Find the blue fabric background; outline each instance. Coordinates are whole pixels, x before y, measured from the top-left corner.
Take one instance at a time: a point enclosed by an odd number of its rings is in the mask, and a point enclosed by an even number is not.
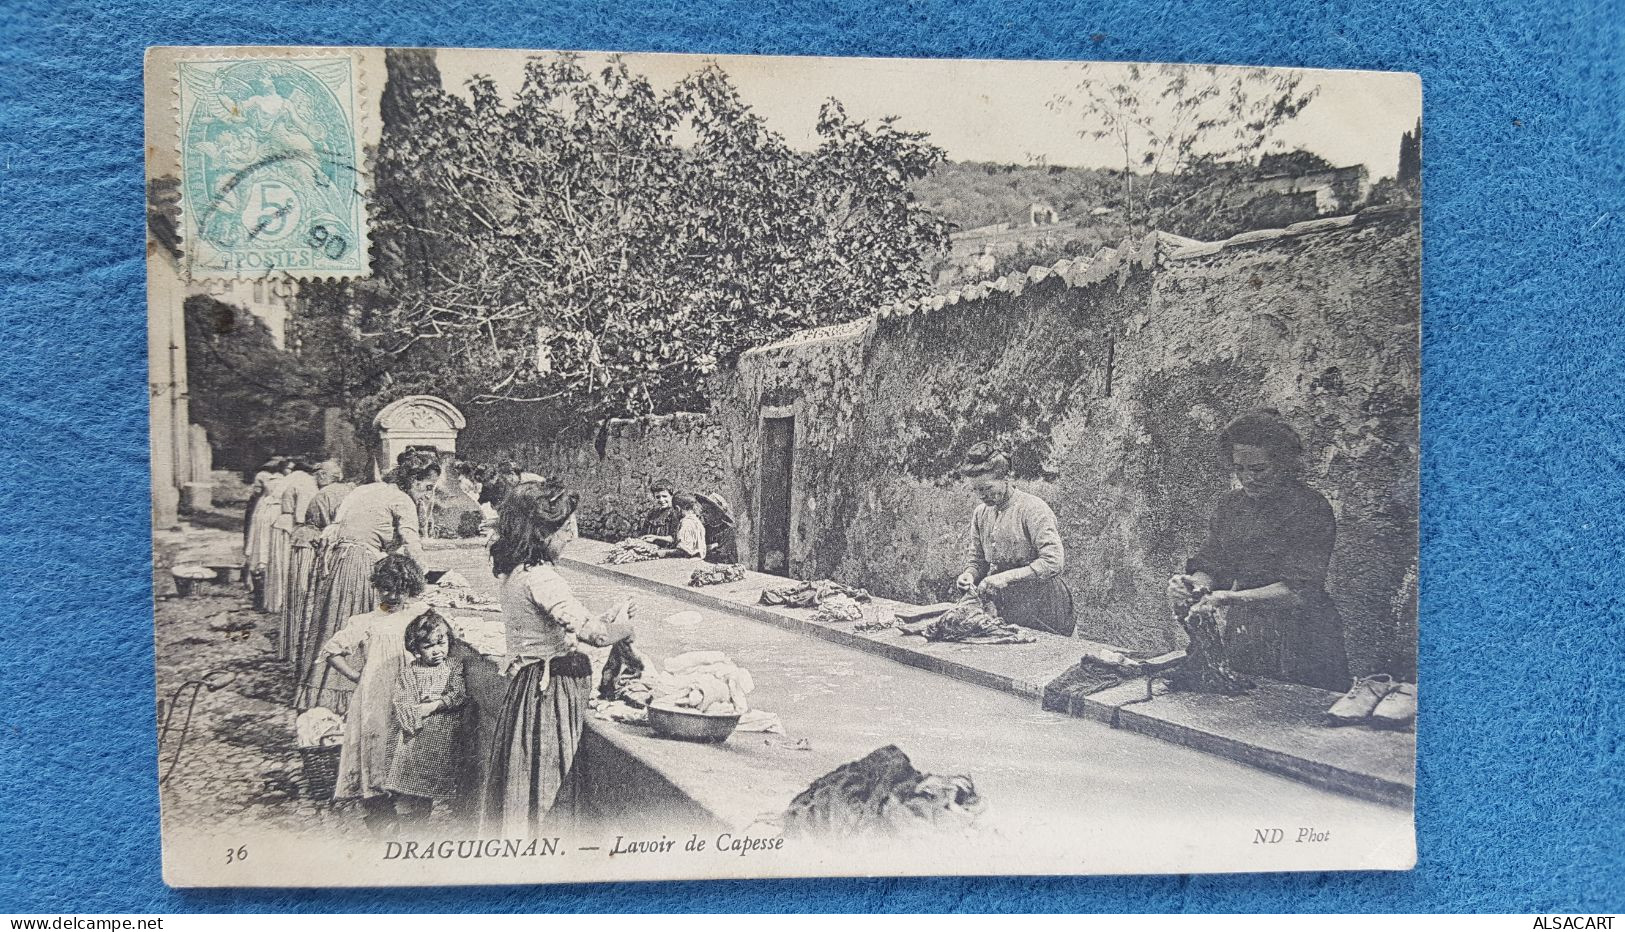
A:
[[[7,0],[1,17],[4,95],[0,95],[0,262],[5,284],[0,349],[0,407],[8,430],[0,457],[0,697],[0,910],[65,911],[304,910],[1578,910],[1625,909],[1625,832],[1621,832],[1622,516],[1625,512],[1622,335],[1622,22],[1620,3],[1353,0],[1040,2],[1036,0],[721,2],[609,0],[354,3],[275,0],[69,3]],[[852,55],[1191,61],[1420,71],[1425,89],[1425,378],[1420,865],[1413,873],[1032,879],[930,879],[403,890],[184,892],[167,890],[159,876],[149,589],[144,315],[141,58],[146,45],[239,43],[485,46]]]

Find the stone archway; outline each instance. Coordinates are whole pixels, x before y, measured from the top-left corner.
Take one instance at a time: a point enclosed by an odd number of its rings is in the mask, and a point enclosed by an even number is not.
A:
[[[434,448],[444,459],[456,452],[457,435],[466,425],[466,420],[459,410],[444,399],[427,395],[414,395],[401,398],[384,407],[374,418],[374,426],[378,431],[381,469],[387,470],[392,467],[400,453],[410,448]]]

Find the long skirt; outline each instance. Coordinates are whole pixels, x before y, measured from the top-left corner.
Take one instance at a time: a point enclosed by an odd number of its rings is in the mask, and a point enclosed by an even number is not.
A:
[[[1224,609],[1227,633],[1227,650],[1231,666],[1236,672],[1261,676],[1338,692],[1346,691],[1351,683],[1341,616],[1324,589],[1301,594],[1299,605],[1231,605]]]
[[[247,545],[245,551],[247,565],[250,572],[256,572],[266,569],[270,552],[272,525],[281,514],[280,500],[279,496],[267,494],[260,498],[250,519],[248,531]]]
[[[269,613],[280,614],[285,604],[292,559],[292,531],[290,521],[285,516],[271,526],[266,573],[266,589],[263,608]]]
[[[328,665],[321,653],[322,646],[354,616],[371,612],[378,606],[370,579],[373,569],[382,556],[380,551],[359,542],[338,540],[324,547],[315,575],[309,612],[296,648],[298,687],[294,703],[300,712],[321,705],[343,715],[346,711],[355,685]]]
[[[1071,637],[1075,629],[1073,598],[1070,590],[1058,576],[1047,580],[1028,579],[1011,584],[996,594],[994,600],[1002,620],[1020,626]]]
[[[542,690],[546,662],[536,662],[523,667],[512,679],[499,719],[482,797],[481,832],[488,837],[537,837],[545,820],[549,831],[574,828],[579,820],[582,798],[579,772],[574,765],[591,688],[591,662],[585,654],[571,654],[551,660],[552,672],[545,694]]]
[[[282,610],[278,655],[281,660],[294,660],[299,653],[309,607],[311,583],[314,575],[317,557],[315,531],[308,524],[294,528],[288,583]]]

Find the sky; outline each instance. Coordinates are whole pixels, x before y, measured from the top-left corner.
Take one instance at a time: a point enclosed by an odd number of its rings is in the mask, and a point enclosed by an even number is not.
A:
[[[841,101],[850,117],[867,121],[894,114],[903,129],[923,130],[955,160],[1026,164],[1041,157],[1047,164],[1086,167],[1121,167],[1122,156],[1106,142],[1079,138],[1080,118],[1048,106],[1057,94],[1073,89],[1083,75],[1114,76],[1125,66],[1116,63],[688,55],[637,53],[626,56],[630,65],[662,90],[713,60],[731,76],[743,99],[796,149],[816,146],[815,124],[820,103],[831,96]],[[1285,149],[1306,148],[1336,165],[1366,164],[1373,180],[1396,173],[1400,135],[1414,127],[1421,111],[1420,78],[1404,73],[1304,70],[1305,84],[1319,84],[1320,96],[1280,134]],[[506,95],[519,88],[526,59],[537,53],[527,51],[442,49],[437,56],[446,89],[465,93],[466,80],[476,74],[490,75]],[[584,64],[596,71],[608,55],[586,52]]]

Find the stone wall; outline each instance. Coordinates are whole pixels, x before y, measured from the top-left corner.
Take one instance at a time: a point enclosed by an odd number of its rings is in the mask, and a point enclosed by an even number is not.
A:
[[[987,438],[1012,448],[1020,485],[1048,500],[1060,519],[1069,552],[1067,579],[1077,597],[1080,636],[1151,651],[1174,647],[1183,641],[1163,602],[1164,581],[1200,542],[1213,502],[1231,480],[1215,454],[1215,432],[1232,415],[1257,406],[1277,407],[1304,435],[1309,452],[1306,479],[1332,501],[1340,531],[1328,586],[1345,617],[1355,670],[1414,671],[1419,252],[1416,214],[1403,212],[1307,223],[1285,231],[1254,231],[1217,245],[1157,237],[1094,257],[909,308],[884,311],[867,325],[746,354],[719,409],[742,502],[741,552],[750,560],[763,407],[797,414],[792,574],[833,576],[895,598],[934,602],[959,572],[972,495],[952,473],[969,445]]]
[[[1415,673],[1419,365],[1419,228],[1415,211],[1372,212],[1250,232],[1213,245],[1156,235],[1083,259],[881,311],[868,320],[807,333],[745,354],[714,386],[715,413],[610,423],[600,437],[552,441],[507,427],[464,438],[481,459],[510,456],[583,492],[582,526],[595,537],[616,538],[648,508],[646,489],[655,476],[670,476],[680,488],[722,490],[738,511],[741,560],[757,566],[764,417],[794,417],[789,572],[801,578],[834,577],[892,598],[927,603],[943,598],[960,570],[973,495],[953,473],[970,445],[988,439],[1011,449],[1019,485],[1046,499],[1058,514],[1068,552],[1067,580],[1076,595],[1080,637],[1156,652],[1184,642],[1163,601],[1165,580],[1201,542],[1215,500],[1232,481],[1217,457],[1215,433],[1230,417],[1257,406],[1277,407],[1306,439],[1306,481],[1328,497],[1338,519],[1338,537],[1328,587],[1344,616],[1354,672]]]
[[[730,376],[718,382],[718,418],[728,439],[727,460],[732,499],[736,504],[741,561],[754,569],[762,564],[755,544],[761,512],[762,424],[765,414],[794,417],[794,435],[789,560],[790,573],[803,579],[834,575],[840,570],[849,541],[854,491],[847,483],[871,480],[876,472],[854,463],[863,387],[856,375],[861,372],[870,323],[861,321],[812,331],[745,354]]]
[[[502,419],[499,412],[470,411],[468,428],[459,439],[459,449],[483,462],[514,459],[527,470],[559,479],[582,496],[577,519],[584,536],[615,541],[633,533],[652,506],[648,492],[653,481],[671,480],[681,492],[728,490],[724,437],[715,420],[707,414],[682,413],[637,419],[611,419],[596,436],[588,433],[560,436],[525,430],[521,424]]]

